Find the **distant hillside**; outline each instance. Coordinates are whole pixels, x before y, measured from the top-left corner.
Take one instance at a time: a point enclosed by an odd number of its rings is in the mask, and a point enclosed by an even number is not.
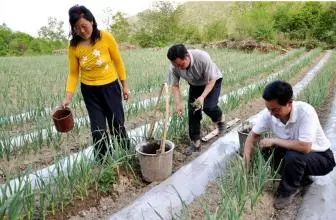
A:
[[[334,23],[336,16],[336,2],[264,2],[258,1],[244,2],[230,1],[232,2],[202,1],[187,2],[177,6],[167,1],[158,1],[156,6],[139,13],[137,16],[126,18],[129,25],[124,27],[122,22],[113,27],[114,33],[118,40],[138,45],[142,47],[163,47],[175,42],[184,42],[192,44],[214,42],[230,39],[239,40],[254,39],[259,42],[264,41],[274,44],[285,45],[294,44],[301,45],[308,45],[313,47],[325,44],[332,46],[336,44],[336,29]]]
[[[216,21],[230,20],[227,18],[233,13],[232,8],[238,3],[230,2],[218,2],[198,1],[193,2],[188,2],[181,4],[177,7],[178,19],[181,25],[185,24],[188,25],[195,25],[199,27],[203,27],[204,25],[208,25]],[[131,24],[135,24],[138,20],[137,16],[132,16],[127,19]],[[150,9],[146,9],[143,13]]]
[[[232,7],[234,7],[234,3],[230,2],[208,2],[204,1],[202,2],[187,2],[179,6],[177,9],[179,13],[180,19],[181,24],[192,24],[202,26],[210,24],[216,21],[223,20],[228,20],[227,18],[231,16],[232,11]]]

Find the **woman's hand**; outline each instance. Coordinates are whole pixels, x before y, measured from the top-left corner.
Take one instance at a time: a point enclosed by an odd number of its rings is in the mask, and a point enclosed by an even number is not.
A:
[[[130,90],[129,90],[127,85],[126,80],[120,80],[122,88],[122,95],[124,100],[127,101],[129,98],[130,94]]]
[[[122,94],[125,101],[127,101],[129,99],[130,93],[130,92],[127,86],[126,85],[122,87]]]
[[[68,92],[67,92],[65,97],[61,104],[62,109],[63,108],[68,107],[72,100],[72,94]]]

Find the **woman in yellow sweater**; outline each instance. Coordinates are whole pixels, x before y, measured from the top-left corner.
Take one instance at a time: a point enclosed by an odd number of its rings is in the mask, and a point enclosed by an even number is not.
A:
[[[71,28],[71,37],[68,53],[69,70],[66,88],[66,96],[62,103],[63,107],[69,106],[79,80],[80,79],[81,84],[81,90],[87,110],[89,115],[96,159],[102,160],[106,153],[110,151],[108,137],[106,122],[107,121],[112,136],[113,144],[117,143],[122,147],[129,147],[129,142],[124,125],[124,113],[122,103],[122,97],[127,101],[130,93],[126,83],[126,74],[124,64],[119,51],[117,43],[111,34],[107,32],[98,30],[95,18],[92,13],[84,6],[75,5],[69,9],[69,20]],[[120,88],[119,80],[121,84]]]

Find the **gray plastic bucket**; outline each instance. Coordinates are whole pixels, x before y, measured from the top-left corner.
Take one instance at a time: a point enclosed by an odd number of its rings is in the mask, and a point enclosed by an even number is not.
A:
[[[240,144],[239,153],[242,155],[244,151],[244,147],[247,137],[249,133],[252,129],[251,126],[245,126],[244,124],[238,128],[239,146]]]
[[[153,141],[140,143],[136,146],[137,155],[139,159],[141,170],[144,180],[148,182],[161,181],[165,179],[171,175],[172,170],[174,143],[168,140],[165,141],[165,152],[163,153],[160,152],[160,140]]]

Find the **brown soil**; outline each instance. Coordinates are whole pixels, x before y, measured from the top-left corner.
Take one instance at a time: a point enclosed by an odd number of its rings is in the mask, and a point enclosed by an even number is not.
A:
[[[108,215],[123,207],[123,205],[129,201],[130,199],[134,199],[144,192],[148,190],[156,184],[154,183],[149,185],[144,183],[125,171],[120,171],[118,175],[118,182],[114,184],[112,188],[108,193],[104,194],[92,188],[89,192],[89,196],[84,198],[84,200],[78,199],[74,201],[66,207],[64,214],[59,212],[55,215],[48,215],[47,220],[79,219],[101,219],[104,215]]]

